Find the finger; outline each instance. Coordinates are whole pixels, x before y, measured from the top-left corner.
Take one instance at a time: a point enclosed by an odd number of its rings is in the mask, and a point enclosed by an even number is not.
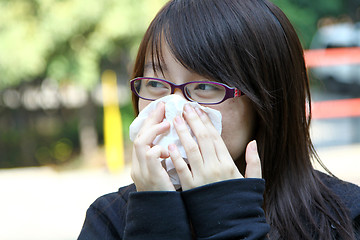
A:
[[[134,142],[135,146],[141,145],[147,145],[151,146],[153,142],[157,136],[166,132],[170,129],[170,123],[165,120],[163,122],[156,124],[143,130],[141,134],[139,133],[135,139]]]
[[[150,184],[155,184],[159,186],[157,188],[164,190],[174,190],[174,187],[167,172],[164,168],[161,163],[161,157],[163,156],[168,157],[170,156],[167,149],[165,149],[158,145],[156,145],[150,149],[147,153],[147,167]],[[153,181],[153,183],[150,182]]]
[[[175,129],[184,148],[187,156],[187,158],[194,174],[197,172],[201,171],[201,170],[203,166],[203,161],[198,145],[191,135],[189,130],[184,120],[180,116],[176,116],[174,120],[174,125]]]
[[[158,145],[155,146],[149,149],[146,153],[146,160],[140,163],[137,159],[136,153],[134,149],[133,165],[131,171],[131,176],[135,184],[138,191],[175,191],[174,187],[166,171],[162,166],[160,158],[165,157],[169,157],[169,154],[167,150]]]
[[[160,102],[155,110],[151,113],[149,117],[144,123],[135,139],[133,143],[133,155],[137,157],[132,159],[137,161],[132,163],[136,165],[143,165],[146,158],[146,151],[151,147],[154,140],[157,136],[169,130],[170,126],[169,122],[163,121],[165,122],[154,124],[157,122],[161,122],[164,116],[165,109],[164,106],[164,102]]]
[[[169,130],[170,126],[171,125],[167,122],[163,122],[163,123],[155,125],[142,135],[134,140],[134,146],[136,153],[138,157],[138,160],[140,164],[144,164],[144,162],[148,157],[147,155],[149,151],[152,153],[151,149],[154,141],[156,137],[157,136]],[[166,158],[166,155],[168,158],[168,153],[162,152],[161,151],[161,155],[158,157]]]
[[[152,147],[154,141],[157,136],[166,132],[169,131],[170,127],[170,123],[166,121],[163,122],[155,125],[150,128],[149,128],[140,135],[136,136],[134,143],[133,143],[140,161],[144,160],[145,156],[145,152],[151,147]]]
[[[231,163],[233,162],[233,160],[221,136],[214,126],[208,115],[205,112],[199,108],[195,108],[195,110],[203,123],[208,130],[211,135],[212,141],[213,139],[213,144],[215,148],[215,151],[219,161],[223,162],[227,161]]]
[[[154,110],[150,113],[148,117],[144,122],[139,132],[139,134],[144,130],[148,129],[150,127],[155,124],[162,122],[165,116],[165,103],[163,102],[159,102]]]
[[[218,163],[218,160],[214,146],[213,137],[210,130],[204,124],[197,113],[196,112],[194,108],[188,104],[186,104],[184,108],[185,109],[184,114],[185,119],[187,123],[188,123],[196,138],[199,146],[200,151],[204,161],[204,164],[209,164],[209,165]]]
[[[134,141],[134,145],[136,148],[138,150],[142,148],[146,145],[147,145],[151,146],[156,137],[157,136],[163,133],[164,133],[170,129],[170,125],[167,121],[163,121],[165,112],[164,102],[159,102],[156,109],[153,111],[144,123]],[[141,156],[142,159],[144,155],[139,152],[138,152],[142,157]]]
[[[197,107],[195,109],[199,117],[205,126],[209,131],[210,132],[213,143],[218,160],[221,164],[222,171],[225,173],[229,173],[229,179],[236,178],[243,178],[243,177],[237,167],[227,147],[218,130],[216,129],[208,115],[208,114],[201,109]]]
[[[136,153],[135,149],[133,146],[132,154],[132,158],[131,173],[131,177],[134,182],[138,181],[137,180],[137,178],[140,174],[140,167]]]
[[[153,147],[152,144],[156,136],[160,134],[164,133],[168,130],[170,126],[167,127],[163,126],[157,126],[159,127],[154,126],[154,127],[150,129],[141,136],[140,136],[135,139],[133,144],[139,165],[145,165],[146,163],[147,156],[146,155],[150,148]]]
[[[203,110],[198,107],[195,107],[195,110],[200,119],[213,136],[220,136],[219,132],[217,130],[213,124],[207,113],[203,111]]]
[[[245,156],[246,165],[245,174],[245,178],[262,178],[260,158],[258,154],[257,145],[256,140],[252,141],[247,145]]]
[[[170,144],[168,147],[170,155],[170,157],[175,167],[177,173],[179,177],[183,190],[186,190],[190,188],[193,178],[192,174],[187,164],[181,156],[175,144]]]
[[[146,164],[148,168],[151,171],[158,171],[159,169],[164,170],[161,164],[161,158],[166,158],[170,156],[168,150],[159,145],[155,145],[146,152]]]

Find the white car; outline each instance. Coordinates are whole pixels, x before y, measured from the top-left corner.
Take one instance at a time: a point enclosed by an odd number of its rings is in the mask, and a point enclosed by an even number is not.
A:
[[[341,23],[323,27],[318,30],[314,37],[310,47],[312,49],[327,49],[331,48],[354,47],[360,47],[360,22],[356,24],[350,23]],[[329,87],[339,87],[340,84],[343,89],[345,87],[350,88],[354,86],[359,87],[360,85],[360,64],[348,64],[346,65],[342,65],[328,66],[318,67],[311,69],[311,73],[317,78],[325,83],[329,84]]]

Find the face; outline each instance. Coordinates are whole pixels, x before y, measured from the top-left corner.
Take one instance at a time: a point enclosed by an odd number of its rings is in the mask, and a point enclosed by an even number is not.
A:
[[[245,96],[240,96],[242,97],[231,98],[219,104],[213,105],[206,105],[205,107],[213,108],[221,112],[222,116],[222,133],[221,135],[231,155],[234,160],[238,159],[244,152],[247,144],[253,139],[253,132],[255,125],[255,112],[249,99]],[[182,84],[187,82],[201,80],[212,81],[188,70],[179,63],[172,55],[166,44],[163,44],[162,54],[163,52],[164,61],[162,64],[164,74],[162,74],[160,70],[156,72],[153,71],[151,55],[146,57],[145,62],[144,77],[153,77],[165,79],[176,84]],[[142,111],[151,101],[139,99],[139,111]],[[180,96],[185,98],[180,90],[176,89],[174,94],[178,94]]]

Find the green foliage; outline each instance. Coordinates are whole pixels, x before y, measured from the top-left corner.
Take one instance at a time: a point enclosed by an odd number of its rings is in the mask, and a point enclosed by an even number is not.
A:
[[[317,29],[317,23],[320,18],[327,16],[337,16],[345,13],[345,1],[339,0],[315,0],[317,1],[309,0],[270,0],[282,9],[294,26],[304,47],[307,48],[309,47],[311,40]]]
[[[78,127],[79,123],[77,110],[73,110],[64,112],[60,111],[44,113],[40,111],[30,113],[22,109],[16,111],[8,109],[2,112],[0,120],[0,149],[1,155],[0,168],[10,168],[22,166],[34,166],[47,165],[62,164],[72,160],[79,150],[79,140]]]
[[[107,58],[115,48],[122,48],[116,44],[122,39],[132,39],[130,48],[135,48],[139,38],[144,32],[146,27],[165,0],[70,0],[2,0],[0,4],[0,89],[9,86],[18,84],[23,81],[30,81],[35,79],[49,77],[61,81],[72,81],[87,87],[91,87],[98,81],[101,70],[99,66],[102,59]]]
[[[147,27],[156,13],[167,0],[0,0],[0,150],[1,156],[0,167],[33,166],[64,163],[80,152],[79,117],[83,113],[77,109],[69,109],[61,108],[52,111],[32,110],[27,110],[22,107],[15,109],[6,108],[2,106],[2,90],[9,87],[15,87],[25,82],[35,82],[18,88],[19,94],[23,94],[27,87],[40,87],[41,79],[50,78],[62,83],[70,82],[90,89],[99,81],[101,72],[109,68],[116,72],[120,81],[128,78],[129,63],[133,62],[139,42]],[[307,48],[316,29],[318,20],[325,16],[333,16],[338,17],[348,9],[355,10],[359,5],[357,0],[271,0],[285,12],[297,30],[305,48]],[[121,109],[125,144],[129,144],[129,126],[134,117],[131,103],[127,102]],[[94,113],[88,117],[94,119],[99,143],[103,145],[103,110],[100,106],[94,107]]]
[[[129,136],[129,127],[135,117],[133,109],[132,104],[133,103],[129,102],[128,103],[120,108],[122,120],[123,127],[123,131],[124,141],[130,141]]]
[[[0,89],[10,86],[15,86],[24,81],[32,81],[37,79],[52,78],[60,82],[67,81],[78,83],[90,89],[98,80],[101,72],[101,62],[111,62],[115,54],[122,53],[121,49],[128,49],[124,51],[130,56],[130,60],[134,58],[139,41],[150,21],[166,0],[30,0],[1,0],[0,5]],[[318,19],[326,15],[339,15],[345,11],[347,1],[335,0],[273,0],[288,16],[295,26],[305,47],[308,47],[316,28]],[[124,67],[118,69],[124,72]]]

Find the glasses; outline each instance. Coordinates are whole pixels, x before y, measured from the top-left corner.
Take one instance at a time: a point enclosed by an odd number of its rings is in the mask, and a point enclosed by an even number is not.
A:
[[[140,98],[147,100],[153,101],[168,95],[173,94],[176,88],[180,89],[187,100],[195,102],[206,105],[218,104],[228,99],[244,95],[241,91],[233,87],[230,87],[222,83],[207,81],[193,81],[178,85],[166,80],[157,78],[144,77],[140,77],[134,79],[130,81],[131,87],[132,92]]]

